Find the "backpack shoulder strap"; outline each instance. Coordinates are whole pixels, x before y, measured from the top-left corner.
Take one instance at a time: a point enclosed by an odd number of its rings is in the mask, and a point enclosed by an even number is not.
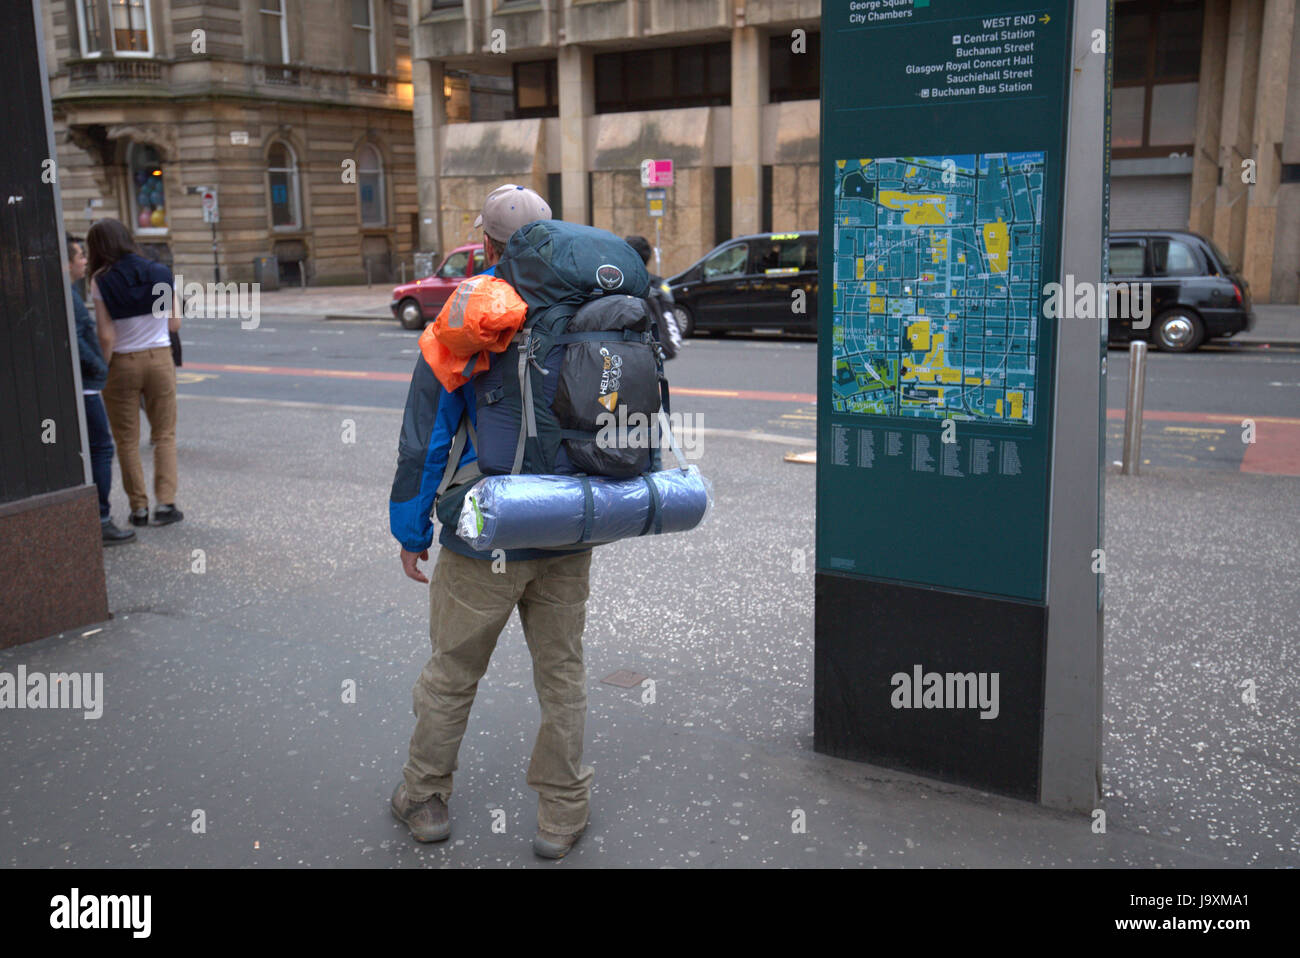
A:
[[[452,485],[470,478],[479,473],[477,463],[473,463],[463,469],[460,466],[460,460],[466,449],[467,441],[474,444],[476,450],[478,442],[475,428],[467,413],[463,413],[455,435],[449,448],[447,461],[443,475],[435,494],[435,501]]]

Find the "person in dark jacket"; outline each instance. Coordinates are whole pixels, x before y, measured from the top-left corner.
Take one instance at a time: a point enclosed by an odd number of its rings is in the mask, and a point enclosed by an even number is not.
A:
[[[68,271],[76,329],[92,473],[98,492],[103,545],[109,546],[130,542],[136,538],[135,530],[118,528],[111,520],[110,498],[114,445],[101,393],[107,377],[108,366],[103,357],[96,332],[96,324],[90,316],[77,285],[86,273],[87,259],[80,237],[67,236]]]
[[[139,453],[141,400],[150,424],[150,440],[153,448],[155,506],[153,520],[158,526],[180,521],[184,516],[174,503],[177,485],[176,422],[177,417],[176,376],[169,332],[179,331],[180,314],[155,307],[161,300],[159,288],[174,287],[174,276],[164,264],[147,259],[139,253],[129,230],[119,220],[105,219],[94,222],[87,235],[91,292],[95,303],[98,338],[109,367],[103,398],[118,450],[123,485],[130,501],[132,526],[149,525],[149,498]]]
[[[665,359],[675,358],[683,343],[676,315],[674,300],[671,290],[664,278],[650,273],[650,293],[646,300],[654,307],[655,333],[662,347]],[[653,250],[645,237],[638,235],[630,235],[623,238],[641,257],[648,269]]]

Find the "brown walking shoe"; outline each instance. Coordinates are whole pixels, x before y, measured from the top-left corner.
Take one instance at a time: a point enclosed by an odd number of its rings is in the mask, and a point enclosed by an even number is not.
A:
[[[572,849],[585,830],[585,827],[574,834],[561,835],[539,828],[533,842],[534,853],[540,857],[555,860],[562,859]]]
[[[391,808],[394,816],[407,825],[417,841],[424,842],[439,842],[447,839],[450,834],[449,814],[447,804],[436,795],[423,802],[415,803],[410,801],[406,792],[406,785],[404,781],[396,787],[391,800]]]

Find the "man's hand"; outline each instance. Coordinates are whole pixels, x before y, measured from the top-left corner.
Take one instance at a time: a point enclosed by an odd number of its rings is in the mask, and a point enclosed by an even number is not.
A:
[[[400,553],[401,562],[406,576],[418,582],[428,584],[428,579],[420,570],[417,564],[419,560],[428,560],[428,553],[427,549],[417,554],[401,548]]]

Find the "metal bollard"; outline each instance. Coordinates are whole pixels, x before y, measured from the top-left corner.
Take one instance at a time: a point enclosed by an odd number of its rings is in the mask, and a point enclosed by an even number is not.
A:
[[[1122,475],[1140,475],[1142,423],[1144,403],[1145,369],[1148,346],[1144,341],[1137,340],[1130,343],[1130,362],[1123,446]]]
[[[368,288],[372,285],[371,274],[371,262],[368,256],[365,260],[366,276],[366,284]]]
[[[301,260],[298,261],[300,278],[300,289],[306,289],[306,283],[305,262]]]
[[[405,263],[404,259],[401,263],[401,278],[400,282],[404,285],[406,283],[405,274]]]

